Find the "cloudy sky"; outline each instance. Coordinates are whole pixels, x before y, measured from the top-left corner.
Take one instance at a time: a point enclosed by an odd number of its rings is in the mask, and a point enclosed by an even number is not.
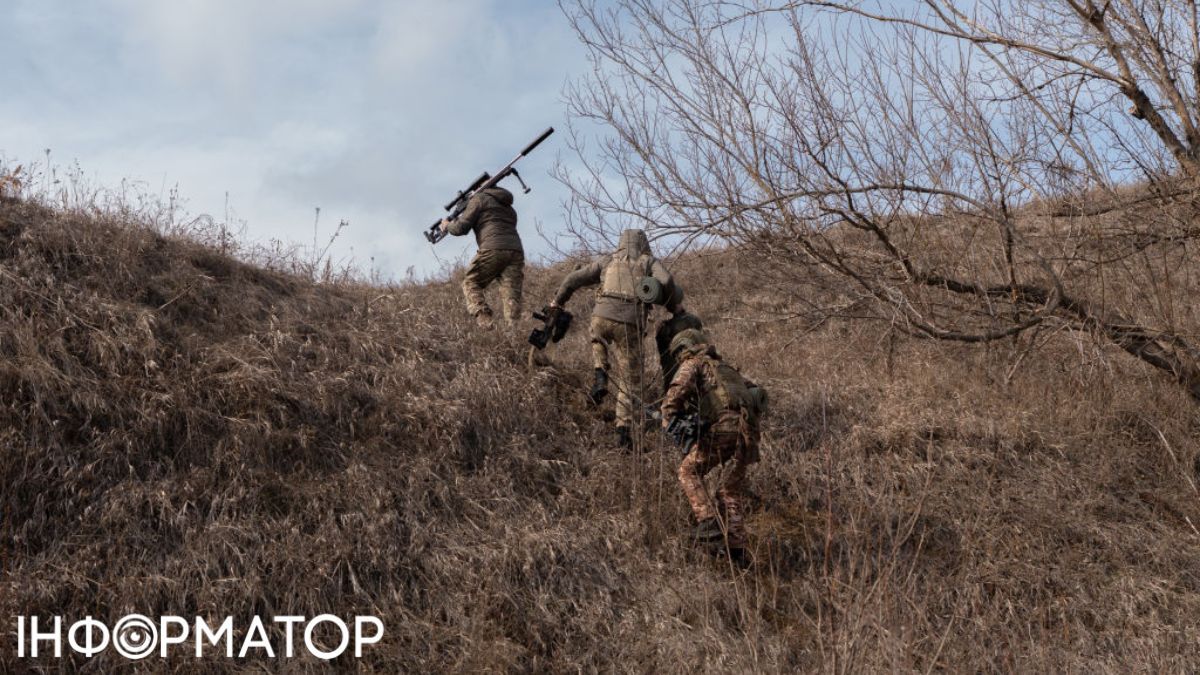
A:
[[[563,84],[586,68],[585,54],[552,0],[98,0],[86,2],[6,1],[0,26],[0,157],[11,162],[43,161],[46,148],[55,164],[78,162],[88,177],[111,187],[126,179],[142,182],[152,193],[177,185],[191,213],[224,213],[226,194],[237,217],[247,222],[247,239],[312,243],[314,208],[319,206],[325,235],[341,218],[351,222],[336,245],[335,256],[373,266],[386,276],[402,277],[410,266],[421,276],[474,250],[467,237],[445,241],[433,251],[420,235],[454,191],[483,171],[503,165],[546,126],[564,127]],[[564,143],[559,133],[523,162],[523,175],[535,190],[518,201],[528,250],[536,256],[549,250],[532,230],[536,220],[552,230],[559,224],[562,190],[547,174]]]

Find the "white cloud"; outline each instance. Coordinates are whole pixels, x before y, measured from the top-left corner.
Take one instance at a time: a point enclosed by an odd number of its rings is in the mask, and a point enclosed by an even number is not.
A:
[[[409,2],[385,3],[379,6],[377,30],[373,39],[376,65],[383,76],[393,82],[415,79],[427,79],[453,83],[456,76],[464,72],[485,69],[491,64],[479,62],[488,45],[497,42],[497,28],[489,19],[492,3],[487,0],[460,0],[456,2]]]
[[[360,0],[109,0],[115,7],[124,12],[129,22],[128,45],[138,54],[150,57],[165,73],[179,82],[215,79],[225,86],[240,92],[252,85],[264,59],[279,40],[317,30],[361,6]]]
[[[490,0],[423,1],[347,0],[107,0],[68,12],[34,0],[20,0],[13,24],[0,26],[0,53],[14,58],[0,76],[4,89],[17,95],[0,98],[0,154],[20,161],[37,160],[48,146],[59,161],[79,160],[84,169],[109,186],[128,178],[158,188],[178,184],[192,211],[222,213],[226,194],[254,240],[279,239],[311,245],[313,207],[320,206],[326,228],[345,218],[352,223],[333,249],[336,257],[352,255],[365,264],[372,256],[385,274],[402,275],[410,264],[423,274],[474,250],[470,238],[448,240],[431,251],[419,234],[441,214],[440,205],[480,171],[500,165],[546,126],[563,123],[559,90],[569,71],[585,62],[565,22],[551,3],[501,3]],[[557,223],[560,191],[546,173],[560,144],[556,136],[525,163],[523,173],[537,191],[518,200],[527,246],[534,255],[539,249],[533,222]]]

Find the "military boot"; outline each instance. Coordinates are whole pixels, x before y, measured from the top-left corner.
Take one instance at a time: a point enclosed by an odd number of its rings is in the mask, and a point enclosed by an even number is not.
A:
[[[727,551],[728,560],[737,568],[743,570],[750,568],[753,564],[753,559],[745,547],[731,545]]]
[[[636,454],[644,454],[648,452],[652,449],[649,444],[645,442],[644,437],[646,430],[639,426],[627,427],[618,427],[618,442],[623,453],[629,455]],[[636,443],[637,439],[641,441]]]
[[[625,426],[620,426],[616,428],[618,438],[617,442],[620,449],[627,452],[632,450],[633,446],[633,441],[629,426]]]
[[[600,368],[595,368],[594,383],[589,393],[589,400],[595,405],[600,405],[608,393],[608,379],[606,371]]]
[[[724,534],[719,521],[717,517],[711,517],[700,521],[695,528],[693,535],[694,540],[698,545],[713,546],[724,543]]]
[[[477,324],[481,329],[489,331],[494,330],[495,325],[492,313],[490,310],[485,309],[477,313],[475,316]]]

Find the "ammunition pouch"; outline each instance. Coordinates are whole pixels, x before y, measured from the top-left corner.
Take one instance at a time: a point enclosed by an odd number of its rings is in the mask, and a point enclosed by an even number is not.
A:
[[[748,387],[749,400],[750,398],[749,411],[751,420],[755,422],[766,415],[769,409],[769,397],[766,390],[759,386]]]

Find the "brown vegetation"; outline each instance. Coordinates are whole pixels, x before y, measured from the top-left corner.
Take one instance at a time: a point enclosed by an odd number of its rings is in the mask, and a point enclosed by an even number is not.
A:
[[[839,301],[809,313],[870,317],[916,337],[978,344],[1018,339],[1033,347],[1045,333],[1067,330],[1091,336],[1173,379],[1200,404],[1200,326],[1195,315],[1196,280],[1189,274],[1200,234],[1196,196],[1200,166],[1200,19],[1195,0],[923,0],[901,3],[771,0],[749,3],[719,0],[567,0],[562,4],[594,67],[567,91],[568,106],[580,123],[572,137],[579,158],[559,175],[572,191],[569,225],[586,239],[633,222],[685,240],[713,240],[751,252],[788,298],[786,317],[808,302],[813,281],[837,290]],[[1036,213],[1050,204],[1060,220],[1050,224]]]
[[[0,201],[5,201],[14,200],[21,194],[23,183],[23,166],[17,166],[11,169],[0,167]]]
[[[730,253],[697,254],[674,264],[693,310],[709,322],[726,357],[773,393],[762,462],[750,479],[759,500],[749,523],[758,565],[741,574],[693,552],[685,544],[686,507],[675,480],[676,451],[651,434],[646,455],[629,457],[611,448],[611,430],[585,405],[586,302],[573,333],[550,352],[558,367],[528,370],[521,336],[472,332],[454,279],[422,285],[323,284],[238,262],[199,242],[160,235],[140,224],[6,203],[0,209],[0,615],[7,641],[16,614],[114,619],[130,612],[213,616],[378,614],[388,634],[360,665],[376,672],[566,671],[727,672],[822,670],[1187,671],[1200,664],[1200,509],[1197,497],[1198,423],[1187,393],[1078,333],[1040,332],[1036,351],[1020,341],[996,341],[980,347],[907,338],[876,322],[769,320],[792,306],[766,288],[746,259]],[[526,284],[530,301],[547,298],[562,269],[536,269]],[[228,662],[178,659],[173,670],[225,672]],[[37,666],[16,660],[8,642],[0,652],[0,671]],[[255,672],[297,664],[248,662],[234,667]],[[111,654],[90,665],[106,671],[119,665]]]

